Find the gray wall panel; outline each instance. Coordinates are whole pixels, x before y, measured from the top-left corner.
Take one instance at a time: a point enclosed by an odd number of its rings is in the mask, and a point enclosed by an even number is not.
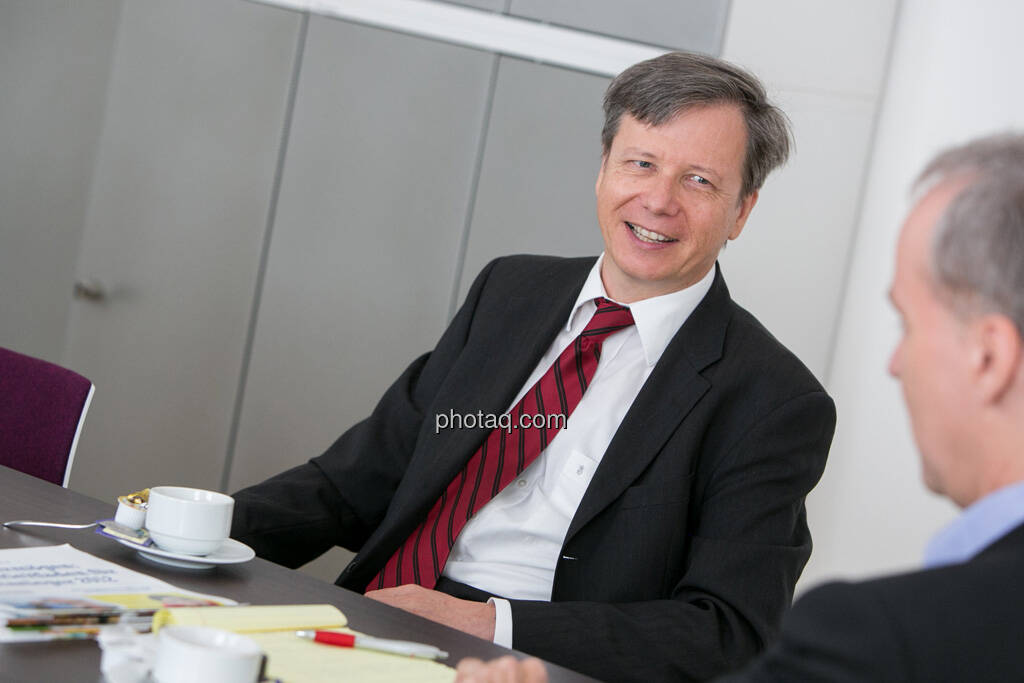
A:
[[[432,347],[444,328],[481,128],[493,57],[485,53],[315,16],[311,21],[253,350],[230,484],[232,489],[260,480],[321,452],[345,429],[368,414],[385,388],[413,358]]]
[[[108,499],[141,486],[177,483],[216,488],[222,471],[284,117],[287,91],[301,17],[296,13],[240,0],[176,0],[172,2],[132,1],[124,5],[78,273],[100,279],[110,291],[105,303],[75,302],[69,324],[67,363],[92,379],[98,388],[79,446],[71,483],[74,489]]]
[[[85,4],[75,0],[3,0],[0,4],[0,234],[0,345],[59,363],[63,350],[76,261],[85,218],[90,181],[100,132],[121,0],[96,0]]]
[[[460,301],[480,269],[493,257],[514,253],[538,253],[571,256],[598,254],[602,249],[602,240],[596,219],[594,186],[601,158],[600,133],[603,122],[601,103],[608,79],[502,57],[459,294]]]
[[[633,0],[629,2],[595,2],[591,0],[512,0],[509,14],[538,19],[553,23],[624,38],[644,43],[707,53],[715,55],[719,54],[729,8],[729,0]]]

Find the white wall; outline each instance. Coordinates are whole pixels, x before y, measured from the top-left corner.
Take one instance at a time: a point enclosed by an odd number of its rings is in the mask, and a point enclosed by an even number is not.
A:
[[[886,303],[897,230],[908,205],[908,189],[917,171],[937,150],[981,134],[1011,128],[1024,129],[1024,89],[1020,88],[1024,49],[1018,32],[1024,24],[1024,4],[1011,0],[964,3],[953,0],[904,0],[898,16],[894,52],[873,149],[834,358],[827,385],[837,403],[839,424],[825,477],[808,502],[815,549],[802,581],[802,587],[836,576],[858,577],[917,565],[928,538],[957,513],[952,505],[925,491],[920,482],[917,458],[897,383],[885,373],[888,357],[898,338],[898,321]]]
[[[843,0],[732,0],[721,57],[750,69],[764,81],[769,94],[790,117],[796,142],[788,163],[769,177],[741,237],[729,245],[720,258],[731,293],[824,382],[840,317],[849,246],[853,242],[873,127],[882,91],[897,0],[862,0],[854,4]]]

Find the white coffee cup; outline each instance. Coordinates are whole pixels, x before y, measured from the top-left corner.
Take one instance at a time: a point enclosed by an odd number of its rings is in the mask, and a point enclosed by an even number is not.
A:
[[[231,632],[204,626],[164,626],[157,635],[157,652],[153,670],[153,678],[159,683],[195,683],[199,681],[215,681],[219,683],[256,683],[261,675],[263,655],[259,645],[251,639]]]
[[[158,486],[150,489],[148,507],[146,514],[146,526],[152,539],[159,548],[172,552],[193,555],[207,555],[219,548],[229,536],[234,502],[230,496],[217,492],[193,488],[173,486]]]

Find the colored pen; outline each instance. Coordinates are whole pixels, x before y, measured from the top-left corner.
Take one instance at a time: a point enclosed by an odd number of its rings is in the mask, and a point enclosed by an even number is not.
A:
[[[362,635],[319,630],[317,631],[296,631],[297,636],[330,645],[372,650],[413,657],[432,659],[444,659],[448,658],[448,653],[432,646],[415,642],[385,639]]]

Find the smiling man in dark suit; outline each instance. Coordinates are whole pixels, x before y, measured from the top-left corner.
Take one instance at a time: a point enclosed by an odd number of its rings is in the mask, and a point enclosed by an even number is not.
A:
[[[891,298],[903,322],[903,336],[890,361],[890,373],[900,381],[921,458],[923,478],[928,488],[951,499],[965,511],[928,544],[924,570],[860,583],[832,583],[811,591],[794,605],[778,642],[746,670],[719,683],[781,683],[815,681],[826,683],[904,682],[909,683],[999,683],[1024,680],[1020,622],[1024,604],[1021,570],[1024,565],[1024,135],[987,137],[940,154],[925,170],[918,184],[921,193],[900,234]],[[460,665],[459,680],[468,683],[540,683],[546,679],[542,663],[505,658],[486,664],[469,660]]]
[[[478,276],[458,313],[432,352],[417,359],[387,391],[373,413],[310,462],[236,494],[234,536],[275,562],[297,567],[337,544],[360,551],[337,582],[376,599],[596,676],[618,680],[704,679],[743,664],[772,640],[810,550],[803,500],[822,473],[835,422],[833,403],[806,368],[730,297],[716,260],[724,243],[740,235],[766,177],[789,153],[789,126],[752,75],[714,58],[674,52],[636,65],[615,79],[606,93],[602,160],[596,184],[597,212],[606,250],[597,260],[528,256],[497,258]]]

